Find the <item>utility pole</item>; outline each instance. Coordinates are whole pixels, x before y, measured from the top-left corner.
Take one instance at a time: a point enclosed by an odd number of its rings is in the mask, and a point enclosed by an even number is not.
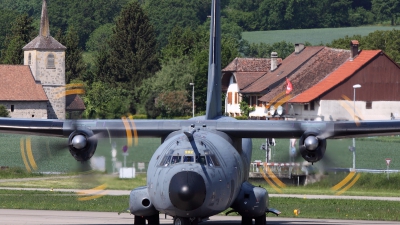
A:
[[[353,97],[353,119],[355,122],[356,118],[355,110],[356,106],[355,108],[356,89],[361,88],[361,85],[360,84],[357,84],[353,85],[354,94]],[[356,150],[355,145],[355,138],[353,138],[353,146],[352,150],[353,156],[353,170],[355,170],[355,159],[356,155],[355,154]]]

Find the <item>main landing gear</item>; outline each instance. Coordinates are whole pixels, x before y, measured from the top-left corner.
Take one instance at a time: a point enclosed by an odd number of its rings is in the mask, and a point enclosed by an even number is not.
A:
[[[159,214],[154,214],[156,215],[148,216],[134,216],[134,225],[146,225],[146,220],[148,221],[148,225],[160,225]]]

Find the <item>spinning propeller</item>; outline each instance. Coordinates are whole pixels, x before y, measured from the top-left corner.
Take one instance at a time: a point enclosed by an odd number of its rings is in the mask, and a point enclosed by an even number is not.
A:
[[[317,168],[318,172],[324,175],[335,170],[336,167],[334,161],[327,155],[325,153],[327,146],[327,142],[326,140],[334,135],[334,128],[328,125],[323,128],[310,128],[305,131],[298,141],[298,154],[294,158],[294,162],[307,161],[312,165],[318,161]],[[262,164],[257,164],[257,166],[262,175],[269,185],[274,188],[277,192],[282,193],[282,189],[287,186],[274,174],[272,169],[265,164],[262,169]],[[337,195],[342,194],[354,185],[361,176],[354,171],[351,171],[348,175],[341,180],[335,182],[336,184],[331,189]],[[345,101],[341,102],[341,106],[350,114],[352,118],[355,118],[355,124],[359,127],[361,116],[356,116],[355,112],[360,115],[359,110],[353,108],[353,105],[347,96],[343,95],[342,97]],[[291,158],[288,153],[286,160]]]

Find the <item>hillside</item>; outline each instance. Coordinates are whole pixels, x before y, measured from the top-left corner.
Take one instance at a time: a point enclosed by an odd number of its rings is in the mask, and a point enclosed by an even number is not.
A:
[[[277,42],[284,41],[292,43],[303,43],[308,42],[314,45],[325,45],[326,43],[330,43],[334,40],[348,36],[358,35],[365,36],[374,31],[379,30],[387,30],[400,29],[400,26],[364,26],[360,27],[333,28],[307,29],[280,30],[265,31],[242,32],[243,38],[251,43],[261,43],[272,44]]]

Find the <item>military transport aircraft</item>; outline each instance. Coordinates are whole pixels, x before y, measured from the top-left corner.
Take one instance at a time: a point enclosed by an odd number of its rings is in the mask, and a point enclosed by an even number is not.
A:
[[[222,116],[221,101],[220,0],[212,0],[207,104],[206,115],[186,120],[137,120],[131,123],[130,130],[126,129],[128,120],[48,120],[16,119],[4,118],[0,119],[0,132],[61,137],[68,137],[69,151],[76,160],[84,162],[90,159],[95,152],[98,139],[105,136],[120,137],[131,136],[133,131],[139,137],[161,137],[161,144],[155,152],[149,163],[147,175],[147,186],[137,188],[131,191],[129,203],[130,211],[134,216],[134,225],[146,224],[159,225],[159,212],[172,216],[174,225],[194,225],[211,216],[231,208],[242,216],[242,225],[252,224],[254,219],[256,225],[266,225],[266,213],[271,212],[279,215],[279,211],[269,208],[267,191],[260,187],[256,187],[248,182],[248,178],[252,149],[251,138],[299,138],[299,147],[302,157],[309,162],[316,162],[323,158],[326,148],[326,139],[399,134],[400,130],[400,121],[363,121],[357,124],[353,122],[295,121],[238,121],[232,118]]]

